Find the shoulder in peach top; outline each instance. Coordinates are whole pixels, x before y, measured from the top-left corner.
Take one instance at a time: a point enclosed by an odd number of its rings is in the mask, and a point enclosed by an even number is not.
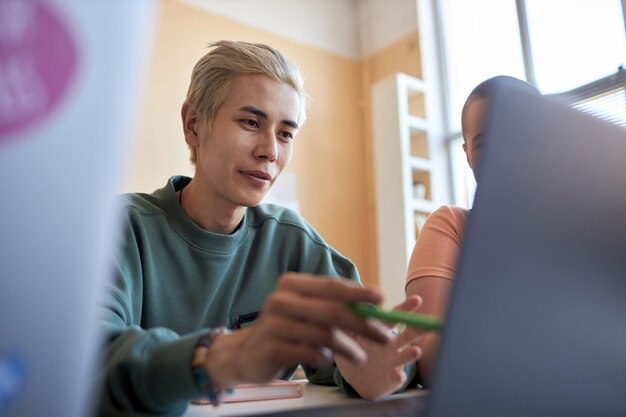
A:
[[[456,265],[463,241],[463,232],[469,211],[460,207],[450,206],[442,206],[432,213],[428,218],[418,236],[409,264],[406,284],[415,279],[427,276],[434,276],[452,280],[456,273]]]

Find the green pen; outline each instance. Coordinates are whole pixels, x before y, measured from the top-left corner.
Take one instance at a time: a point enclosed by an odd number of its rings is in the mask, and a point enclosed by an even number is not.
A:
[[[363,303],[352,303],[349,306],[352,311],[361,316],[378,319],[390,323],[401,323],[413,327],[429,331],[439,331],[443,326],[443,322],[439,319],[435,317],[402,311],[385,310],[373,304]]]

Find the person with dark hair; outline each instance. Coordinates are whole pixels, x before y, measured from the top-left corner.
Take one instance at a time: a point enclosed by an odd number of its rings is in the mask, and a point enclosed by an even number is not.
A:
[[[464,226],[468,213],[466,209],[447,205],[439,208],[431,214],[420,232],[412,253],[406,279],[406,299],[401,308],[437,317],[443,319],[456,270],[456,262],[462,246]],[[399,340],[406,333],[407,345],[376,346],[366,341],[357,340],[363,345],[368,347],[372,359],[359,369],[359,377],[370,382],[359,387],[356,392],[363,397],[372,399],[419,384],[425,386],[429,384],[431,371],[439,340],[439,335],[432,332],[425,333],[415,340],[418,330],[407,329],[399,335]],[[462,117],[463,148],[469,164],[475,175],[478,167],[483,138],[484,120],[493,86],[500,81],[505,81],[539,94],[538,90],[523,81],[507,76],[497,76],[480,83],[469,95],[463,108]],[[419,347],[416,355],[421,357],[415,362],[410,363],[405,359],[415,353],[409,349]],[[397,363],[409,363],[401,369]],[[386,368],[390,368],[394,371],[381,372]],[[421,305],[417,300],[421,299]]]
[[[439,208],[430,215],[419,234],[409,263],[405,289],[407,297],[418,293],[422,298],[423,302],[419,309],[421,313],[443,318],[456,271],[457,259],[462,248],[464,228],[469,211],[460,207],[446,205]],[[522,89],[540,94],[536,88],[526,82],[510,76],[496,76],[483,81],[472,90],[463,107],[461,118],[462,125],[463,147],[469,165],[476,179],[484,137],[484,126],[490,98],[495,84],[503,81]],[[417,343],[422,349],[422,357],[418,363],[418,380],[423,385],[428,385],[440,335],[433,333],[427,333]]]

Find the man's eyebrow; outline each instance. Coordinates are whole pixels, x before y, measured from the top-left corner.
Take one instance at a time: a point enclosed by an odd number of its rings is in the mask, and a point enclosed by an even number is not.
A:
[[[267,113],[263,112],[263,111],[252,106],[245,106],[238,109],[241,111],[247,112],[255,115],[260,117],[264,119],[267,119],[268,117]]]
[[[255,107],[251,106],[245,106],[238,109],[241,111],[247,112],[255,115],[264,119],[268,119],[268,114],[259,109]],[[290,120],[282,120],[281,123],[282,123],[293,128],[297,130],[299,128],[298,124],[294,121]]]
[[[295,121],[287,120],[282,120],[281,122],[286,125],[291,127],[296,130],[300,128],[299,127],[298,125]]]

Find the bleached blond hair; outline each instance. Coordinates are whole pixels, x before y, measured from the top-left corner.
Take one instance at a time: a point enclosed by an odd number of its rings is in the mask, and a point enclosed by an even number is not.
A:
[[[292,87],[297,93],[300,99],[300,108],[297,122],[300,127],[305,122],[308,98],[304,86],[302,73],[297,65],[276,49],[264,44],[225,40],[209,44],[210,51],[197,62],[193,69],[186,100],[211,126],[218,110],[227,97],[231,90],[233,76],[241,75],[264,75],[278,82],[284,83]],[[196,164],[196,151],[195,147],[190,146],[190,159],[192,163]]]

